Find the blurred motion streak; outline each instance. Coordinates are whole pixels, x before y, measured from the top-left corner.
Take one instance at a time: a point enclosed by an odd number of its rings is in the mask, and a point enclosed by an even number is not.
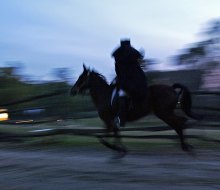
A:
[[[7,112],[7,109],[0,109],[0,121],[5,121],[9,119],[9,116]]]

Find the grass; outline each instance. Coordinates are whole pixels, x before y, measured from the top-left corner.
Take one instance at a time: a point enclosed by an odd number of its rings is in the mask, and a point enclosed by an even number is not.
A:
[[[56,136],[29,138],[25,139],[21,145],[27,146],[62,147],[88,147],[99,148],[103,147],[96,138],[92,137],[87,137],[68,135],[56,135]],[[73,127],[80,128],[103,128],[103,124],[99,118],[90,118],[88,119],[82,119],[62,121],[57,122],[48,124],[28,125],[0,125],[0,131],[3,132],[19,133],[20,134],[36,129],[55,128],[75,128]],[[172,149],[176,146],[179,150],[179,142],[167,139],[143,140],[145,139],[123,139],[123,141],[127,147],[137,150],[156,149],[154,148]],[[158,120],[153,117],[147,117],[149,118],[144,118],[136,122],[128,124],[127,128],[128,127],[133,127],[160,126],[165,124]],[[220,130],[212,131],[206,130],[202,131],[196,130],[186,130],[190,134],[199,134],[208,136],[211,138],[220,139]],[[191,143],[197,147],[212,148],[219,148],[220,144],[199,141],[194,139],[190,139],[190,143]],[[123,132],[123,134],[142,135],[159,134],[157,135],[168,134],[175,134],[175,132],[170,130],[171,131],[157,132],[147,132],[139,131],[127,132]]]

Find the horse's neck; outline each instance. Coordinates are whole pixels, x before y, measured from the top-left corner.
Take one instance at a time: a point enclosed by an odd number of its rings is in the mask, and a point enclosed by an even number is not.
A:
[[[98,78],[96,78],[92,83],[90,87],[90,93],[93,100],[93,101],[97,107],[101,106],[105,104],[106,104],[109,99],[111,95],[111,88],[104,79]]]

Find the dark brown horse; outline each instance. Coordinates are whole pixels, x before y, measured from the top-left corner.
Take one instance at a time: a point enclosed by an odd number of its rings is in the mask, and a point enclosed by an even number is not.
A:
[[[186,143],[183,131],[184,129],[184,125],[187,119],[186,117],[178,116],[174,113],[176,107],[179,100],[181,108],[186,115],[194,119],[199,119],[196,115],[191,112],[191,97],[190,93],[186,87],[177,83],[172,86],[164,85],[153,85],[148,87],[148,94],[142,104],[137,106],[135,105],[131,106],[127,114],[127,122],[134,121],[151,113],[155,114],[159,118],[175,130],[180,139],[182,150],[190,152],[192,149],[191,145]],[[71,95],[82,94],[87,90],[89,90],[93,101],[97,109],[99,116],[106,126],[106,132],[113,132],[117,140],[117,145],[110,144],[102,138],[100,139],[102,143],[110,148],[126,153],[126,150],[121,143],[119,134],[119,130],[114,123],[114,119],[117,114],[117,106],[112,106],[112,94],[114,87],[108,84],[105,79],[102,75],[92,70],[92,71],[88,69],[83,65],[84,70],[74,85],[71,89]],[[179,88],[180,92],[178,93],[174,90]]]

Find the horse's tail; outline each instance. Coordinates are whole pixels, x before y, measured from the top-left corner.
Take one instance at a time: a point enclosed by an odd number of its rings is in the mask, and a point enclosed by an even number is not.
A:
[[[185,86],[179,83],[176,83],[172,85],[172,88],[175,89],[180,89],[180,90],[177,95],[178,95],[178,100],[180,104],[180,106],[184,113],[188,116],[194,119],[199,120],[203,118],[201,116],[196,114],[192,112],[191,107],[192,109],[192,101],[191,94],[188,88]]]

